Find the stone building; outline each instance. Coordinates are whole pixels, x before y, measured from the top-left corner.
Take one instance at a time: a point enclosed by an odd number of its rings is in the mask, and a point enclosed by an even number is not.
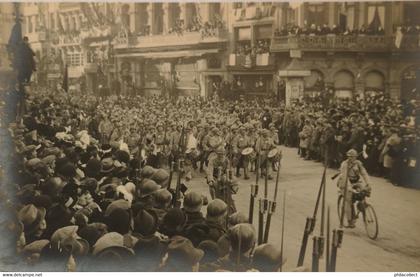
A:
[[[111,88],[111,92],[127,94],[157,94],[211,97],[215,94],[230,98],[276,95],[283,97],[289,102],[296,98],[308,96],[316,97],[328,91],[339,97],[360,96],[380,90],[389,93],[392,97],[408,99],[417,97],[417,83],[420,66],[419,48],[420,2],[402,2],[245,2],[177,3],[173,2],[111,3],[20,3],[24,21],[24,35],[28,36],[40,62],[44,66],[37,72],[38,81],[60,79],[64,64],[69,65],[69,74],[76,84],[84,83],[88,92],[96,92],[99,86]]]
[[[8,40],[10,36],[11,30],[15,22],[15,17],[16,7],[11,3],[4,3],[0,5],[0,88],[7,88],[9,84],[9,81],[12,75],[11,60],[10,62],[9,57],[7,49]]]

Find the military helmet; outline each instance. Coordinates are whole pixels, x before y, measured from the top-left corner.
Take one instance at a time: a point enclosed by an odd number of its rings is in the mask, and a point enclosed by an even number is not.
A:
[[[346,157],[357,157],[358,155],[357,151],[353,149],[349,149],[351,150],[347,151],[346,155],[348,156]]]

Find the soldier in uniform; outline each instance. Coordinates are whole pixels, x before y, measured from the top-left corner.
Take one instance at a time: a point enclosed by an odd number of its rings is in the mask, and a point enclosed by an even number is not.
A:
[[[223,139],[218,128],[216,127],[215,126],[212,130],[211,134],[207,141],[207,150],[208,154],[207,158],[208,162],[212,158],[211,154],[217,152],[215,151],[221,147],[224,147],[223,143],[224,143]]]
[[[207,181],[212,199],[218,198],[223,200],[224,202],[228,204],[230,213],[229,214],[236,212],[236,207],[232,195],[237,193],[238,187],[235,180],[231,177],[232,173],[229,169],[229,161],[226,157],[224,148],[220,147],[216,151],[217,156],[213,159],[210,160],[207,169],[206,168]]]
[[[208,144],[210,136],[211,136],[210,127],[209,125],[206,125],[204,129],[205,131],[200,142],[202,150],[202,153],[200,169],[204,169],[203,168],[204,163],[207,167],[208,163],[208,157],[210,153]]]
[[[176,126],[175,124],[173,130],[170,134],[169,140],[170,156],[170,163],[175,162],[177,161],[179,157],[179,152],[178,154],[181,135],[181,126]]]
[[[165,161],[166,155],[165,151],[168,143],[166,131],[165,131],[163,126],[162,125],[158,125],[157,130],[155,137],[155,142],[156,148],[155,150],[157,158],[157,163],[159,168],[163,166]]]
[[[204,170],[204,164],[205,162],[204,157],[203,140],[206,135],[208,132],[208,130],[207,125],[203,124],[202,124],[198,126],[197,138],[197,142],[198,146],[199,156],[197,159],[197,160],[200,164],[200,172],[203,172]]]
[[[250,141],[250,147],[253,147],[255,151],[255,148],[256,142],[258,138],[258,135],[255,128],[254,128],[252,124],[249,123],[245,124],[246,133]],[[256,162],[257,154],[254,150],[249,156],[249,162],[251,166],[250,171],[253,172],[254,172],[256,167]]]
[[[350,149],[346,154],[348,158],[341,163],[340,170],[340,176],[337,184],[340,189],[342,195],[344,195],[344,189],[347,189],[345,203],[345,213],[349,224],[348,227],[353,229],[355,226],[355,222],[353,218],[354,211],[353,210],[353,190],[366,190],[370,192],[371,189],[370,184],[370,179],[368,174],[361,161],[357,160],[358,154],[356,150]],[[364,184],[360,181],[360,177],[362,177]],[[348,181],[346,185],[346,180]]]
[[[267,174],[267,178],[271,180],[272,178],[271,174],[270,173],[270,166],[266,165],[267,162],[270,162],[267,156],[269,151],[274,148],[276,147],[273,140],[270,136],[270,131],[266,129],[265,129],[261,131],[261,135],[258,139],[256,143],[256,147],[255,148],[257,153],[260,157],[260,167],[262,174],[261,173],[262,176],[266,174]]]
[[[255,231],[252,225],[247,223],[240,223],[231,228],[229,231],[230,250],[229,254],[221,258],[215,263],[217,268],[224,270],[239,272],[244,272],[249,270],[252,268],[251,259],[251,254],[256,242],[256,236]]]
[[[249,160],[247,155],[242,155],[242,152],[245,148],[253,146],[252,145],[251,139],[245,134],[245,130],[244,126],[239,128],[239,133],[235,138],[232,143],[233,151],[235,156],[236,164],[236,177],[240,177],[240,168],[244,168],[244,177],[245,179],[249,179],[248,170],[248,166]]]

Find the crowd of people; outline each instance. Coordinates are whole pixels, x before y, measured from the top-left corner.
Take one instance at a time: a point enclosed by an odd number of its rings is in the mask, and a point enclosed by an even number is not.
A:
[[[270,53],[270,40],[258,39],[253,47],[250,43],[242,43],[241,45],[239,42],[236,48],[236,54],[239,55],[245,55],[243,56],[249,55],[254,56],[258,54]]]
[[[170,99],[161,97],[110,97],[103,99],[90,95],[73,96],[61,91],[39,89],[30,93],[26,101],[26,112],[21,120],[11,124],[9,130],[16,148],[12,161],[17,185],[16,203],[10,206],[17,216],[13,229],[17,238],[17,250],[33,267],[50,268],[50,260],[56,261],[57,270],[180,271],[277,271],[284,262],[281,251],[269,243],[256,246],[256,233],[242,212],[230,211],[230,204],[217,197],[209,201],[201,194],[187,189],[190,179],[199,177],[198,171],[216,167],[210,157],[213,152],[227,156],[237,178],[242,177],[240,170],[244,169],[244,178],[249,179],[249,169],[259,175],[260,154],[281,144],[298,148],[302,158],[322,161],[328,166],[337,167],[345,158],[346,150],[355,149],[370,174],[389,177],[394,184],[413,185],[418,178],[419,159],[416,108],[416,102],[402,105],[380,92],[361,99],[337,102],[333,99],[323,98],[302,99],[286,107],[273,102],[249,101],[224,101],[195,98]],[[174,167],[180,174],[184,187],[181,198],[170,189],[172,175],[168,166],[185,156],[187,167]],[[277,169],[274,161],[260,173],[271,178],[270,172]],[[257,155],[242,156],[245,148],[252,148]],[[211,173],[206,173],[210,191],[213,185]]]
[[[293,24],[283,25],[280,29],[276,29],[274,35],[277,36],[291,36],[310,35],[314,36],[323,35],[384,35],[385,32],[382,26],[374,27],[363,25],[359,28],[350,29],[349,27],[343,28],[335,24],[331,27],[327,24],[320,25],[312,24],[304,24],[304,26],[300,26]]]
[[[324,161],[329,166],[338,167],[345,156],[346,151],[351,148],[357,150],[361,160],[371,175],[385,177],[389,179],[394,185],[417,186],[419,167],[417,161],[419,157],[418,108],[415,100],[409,101],[402,104],[398,100],[394,100],[382,92],[376,92],[363,98],[339,100],[328,97],[309,98],[295,104],[294,108],[286,108],[286,112],[279,114],[275,124],[280,130],[280,142],[293,147],[299,147],[299,154],[306,159]]]
[[[72,97],[64,92],[50,92],[40,89],[29,96],[26,102],[26,112],[20,122],[10,124],[9,130],[16,147],[12,160],[17,187],[16,202],[8,207],[15,211],[16,221],[12,224],[17,240],[17,250],[32,267],[44,270],[146,271],[276,271],[284,263],[279,249],[270,244],[255,245],[256,237],[254,227],[248,223],[248,217],[239,212],[228,213],[229,205],[219,198],[208,201],[199,193],[192,191],[184,191],[181,207],[174,205],[174,196],[168,188],[171,181],[169,172],[163,168],[159,153],[177,156],[179,139],[184,129],[191,135],[200,128],[211,129],[217,136],[229,133],[229,126],[241,122],[235,112],[228,109],[229,105],[197,99],[186,99],[173,102],[166,99],[156,98],[119,99],[115,98],[101,99],[91,96]],[[254,117],[256,130],[260,126],[257,111]],[[192,141],[187,140],[187,153]],[[193,157],[189,157],[191,162],[200,162]],[[192,177],[185,174],[186,183]],[[204,122],[198,123],[196,118],[201,118]]]

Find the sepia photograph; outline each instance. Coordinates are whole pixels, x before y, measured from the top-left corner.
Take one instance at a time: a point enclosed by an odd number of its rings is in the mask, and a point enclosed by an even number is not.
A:
[[[277,1],[273,2],[191,1],[60,2],[60,1],[0,2],[0,270],[3,276],[20,277],[22,272],[38,272],[33,277],[52,272],[123,272],[128,273],[149,272],[292,272],[301,275],[313,272],[333,272],[337,275],[353,272],[373,274],[388,272],[390,276],[416,277],[420,272],[420,145],[420,1]]]

